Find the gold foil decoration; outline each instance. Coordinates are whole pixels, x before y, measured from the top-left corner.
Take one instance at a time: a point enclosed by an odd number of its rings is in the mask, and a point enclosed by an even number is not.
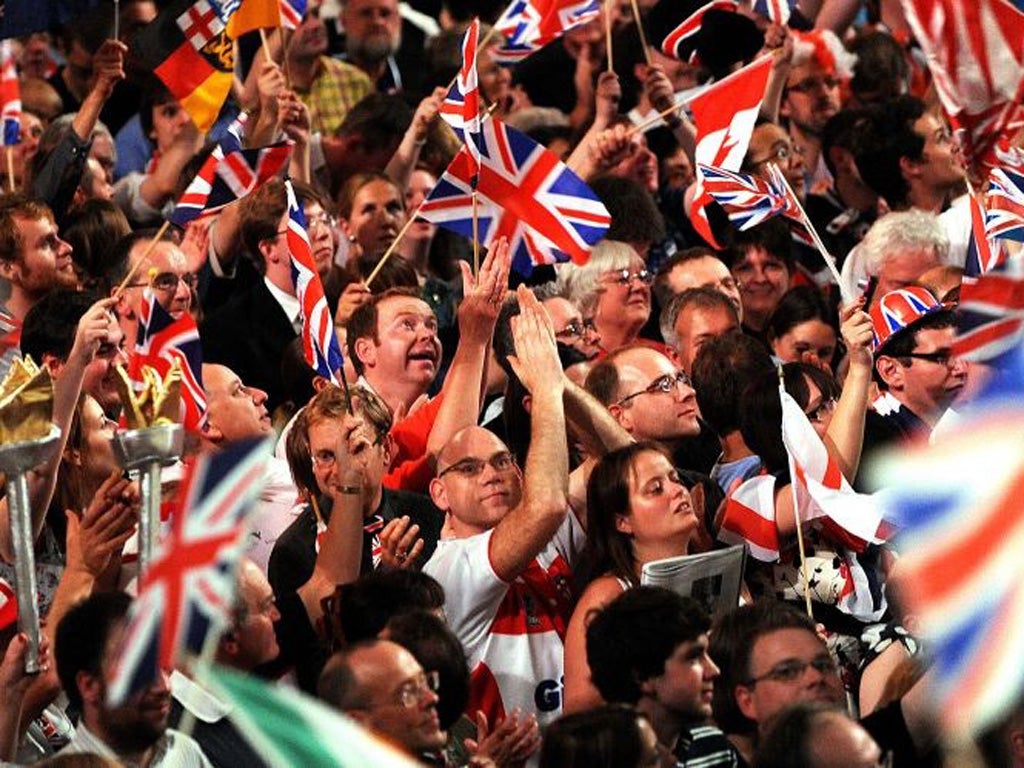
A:
[[[15,361],[0,386],[0,445],[42,439],[51,432],[54,394],[52,380],[48,369],[38,367],[29,356]]]
[[[129,430],[141,429],[179,422],[182,374],[179,363],[176,359],[162,380],[158,372],[150,366],[142,366],[143,385],[140,390],[136,390],[136,383],[131,380],[122,366],[117,367],[118,376],[117,383]]]

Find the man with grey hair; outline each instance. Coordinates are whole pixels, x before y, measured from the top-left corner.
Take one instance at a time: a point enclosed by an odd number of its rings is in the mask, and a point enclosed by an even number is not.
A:
[[[685,290],[671,299],[660,315],[660,329],[665,342],[674,353],[681,369],[689,375],[694,360],[701,347],[705,342],[734,330],[740,330],[740,316],[730,297],[718,289],[711,287],[697,287]]]
[[[891,291],[913,284],[929,269],[950,262],[950,241],[939,218],[934,214],[914,209],[905,211],[890,213],[875,222],[862,241],[849,255],[842,268],[842,278],[851,295],[858,295],[873,281],[873,297],[880,297]]]

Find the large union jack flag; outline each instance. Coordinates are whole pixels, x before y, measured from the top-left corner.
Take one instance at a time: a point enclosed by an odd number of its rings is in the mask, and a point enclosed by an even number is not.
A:
[[[976,194],[970,194],[969,203],[971,219],[971,232],[965,261],[964,272],[965,278],[974,278],[997,267],[1002,261],[1006,251],[1000,242],[994,239],[987,231],[987,214]]]
[[[108,702],[115,707],[156,680],[161,670],[169,672],[187,651],[198,656],[210,631],[228,624],[235,586],[235,567],[245,548],[246,519],[262,488],[271,451],[270,440],[261,438],[232,443],[217,451],[201,455],[190,468],[179,491],[180,504],[172,517],[170,531],[141,581],[138,597],[130,609],[127,628],[108,687]]]
[[[907,612],[913,614],[932,654],[931,694],[942,719],[943,732],[956,740],[977,733],[999,721],[1017,703],[1024,688],[1024,666],[1019,663],[1020,638],[1024,635],[1024,517],[1019,510],[1024,486],[1024,453],[1019,449],[1024,426],[1022,381],[1024,377],[1018,354],[1011,357],[969,411],[962,411],[958,424],[934,444],[912,449],[902,448],[876,463],[872,479],[885,489],[883,497],[899,520],[901,532],[896,541],[900,556],[897,584]]]
[[[202,359],[201,341],[195,321],[188,311],[175,320],[160,304],[153,289],[146,288],[140,313],[136,347],[130,355],[129,375],[133,382],[143,383],[142,366],[149,366],[164,377],[176,361],[182,373],[182,400],[186,407],[185,426],[189,430],[200,431],[206,419],[207,403],[201,377]]]
[[[286,185],[289,214],[287,238],[291,260],[291,273],[301,307],[303,348],[306,361],[322,376],[341,386],[338,372],[343,364],[343,357],[335,332],[332,315],[326,300],[321,280],[315,264],[308,236],[304,212],[296,197],[291,182],[287,180]]]
[[[481,163],[477,190],[480,243],[486,247],[502,236],[508,239],[514,267],[520,274],[529,275],[536,264],[549,264],[571,260],[578,264],[587,262],[591,248],[605,235],[610,223],[610,214],[590,188],[552,153],[524,135],[495,119],[484,120],[481,130]],[[419,214],[422,218],[468,237],[473,235],[472,162],[465,147],[455,157],[421,207]]]
[[[291,142],[282,142],[261,148],[243,149],[241,139],[244,121],[239,120],[234,122],[203,164],[196,176],[183,193],[170,218],[172,223],[183,228],[192,220],[214,214],[230,203],[250,193],[258,186],[277,175],[287,165],[292,149]]]
[[[4,39],[0,44],[0,112],[3,122],[3,146],[11,146],[20,142],[20,124],[21,110],[20,87],[10,41]]]
[[[1024,125],[1024,107],[1021,103],[1024,83],[1024,13],[1005,0],[903,0],[908,22],[926,54],[937,92],[953,126],[958,129],[968,157],[979,169],[995,164],[995,146],[1001,137]]]
[[[969,360],[999,363],[1009,353],[1020,347],[1024,338],[1024,256],[1017,254],[1008,256],[990,270],[970,279],[964,279],[961,289],[958,317],[958,328],[954,354]]]
[[[475,166],[474,175],[479,171],[479,137],[481,126],[478,80],[476,62],[479,28],[479,19],[474,19],[464,35],[462,46],[462,66],[440,109],[440,117],[451,126],[468,150],[469,158]]]
[[[986,195],[986,207],[985,230],[988,237],[1014,240],[1020,242],[1024,242],[1024,173],[1006,168],[993,168],[989,176],[989,185]]]
[[[495,23],[495,30],[504,37],[504,44],[500,43],[491,52],[493,59],[501,64],[511,65],[517,63],[572,29],[599,16],[601,5],[599,0],[513,0]]]

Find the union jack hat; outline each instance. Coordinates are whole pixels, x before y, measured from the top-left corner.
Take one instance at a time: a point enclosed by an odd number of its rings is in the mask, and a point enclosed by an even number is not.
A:
[[[870,311],[874,335],[873,350],[876,354],[893,336],[926,315],[945,307],[925,287],[912,286],[887,292]]]

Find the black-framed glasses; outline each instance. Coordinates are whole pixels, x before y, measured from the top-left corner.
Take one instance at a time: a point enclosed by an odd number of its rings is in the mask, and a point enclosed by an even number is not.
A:
[[[675,374],[667,374],[654,380],[652,383],[642,390],[638,391],[620,399],[617,404],[622,405],[641,395],[662,393],[665,394],[671,393],[680,386],[692,387],[690,378],[682,370],[678,370]]]
[[[917,359],[942,365],[949,366],[951,362],[955,360],[951,350],[946,349],[928,353],[913,352],[900,356],[905,358]]]
[[[810,421],[815,422],[823,422],[827,416],[834,412],[837,406],[837,402],[836,398],[828,398],[820,403],[817,408],[805,414]]]
[[[555,334],[556,338],[562,340],[571,340],[583,338],[594,332],[596,328],[592,319],[588,319],[581,322],[574,320],[570,321],[563,329]]]
[[[607,281],[622,287],[627,287],[631,285],[633,281],[638,281],[644,285],[650,284],[654,278],[646,269],[642,269],[632,272],[629,269],[613,270],[607,274]]]
[[[488,459],[482,459],[471,457],[466,458],[454,463],[440,472],[436,477],[441,478],[450,473],[454,473],[466,479],[472,479],[478,477],[483,471],[485,467],[489,465],[497,472],[505,472],[511,469],[515,464],[515,460],[509,452],[504,451],[495,454]]]
[[[804,674],[809,666],[822,675],[835,674],[837,669],[835,661],[830,654],[826,652],[815,657],[809,661],[805,661],[796,659],[788,660],[777,665],[764,674],[747,680],[744,685],[748,687],[753,687],[766,680],[782,683],[792,683],[798,681]]]
[[[198,282],[196,274],[190,272],[180,275],[170,272],[163,272],[154,276],[150,282],[150,286],[156,290],[170,292],[176,290],[179,282],[183,282],[189,289],[195,289]]]

